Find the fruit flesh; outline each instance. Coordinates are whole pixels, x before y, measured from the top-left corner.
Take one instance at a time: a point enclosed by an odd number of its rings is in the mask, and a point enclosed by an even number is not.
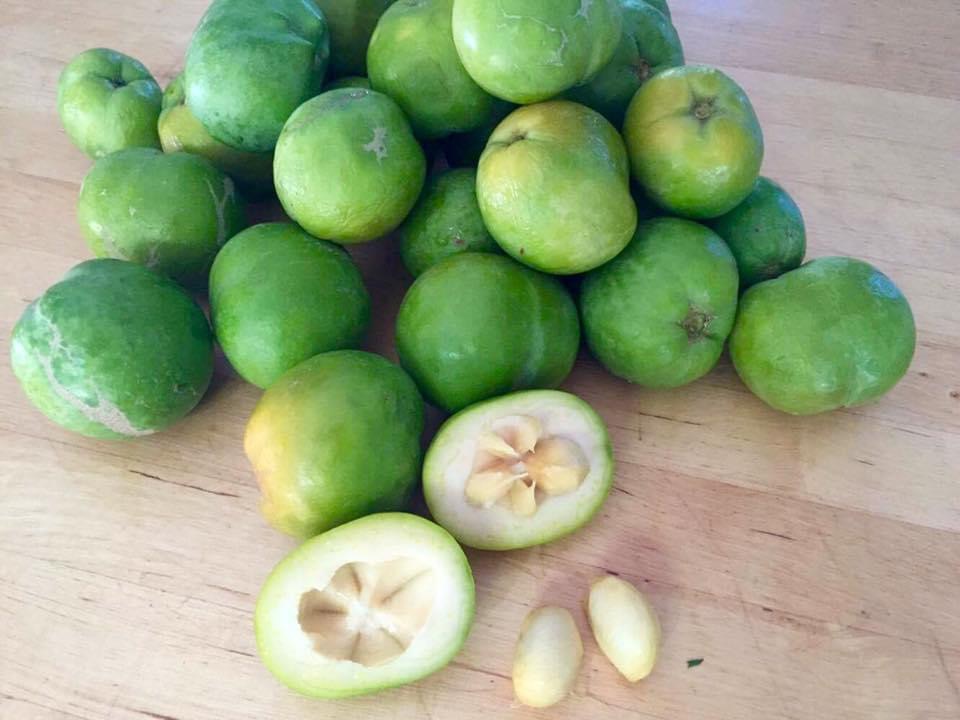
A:
[[[655,610],[645,596],[631,584],[617,577],[609,576],[592,583],[590,590],[587,610],[592,630],[599,646],[610,661],[629,682],[636,682],[649,676],[655,665],[661,637],[661,628]]]
[[[255,622],[258,650],[265,665],[283,682],[298,692],[315,697],[334,698],[366,694],[418,680],[448,664],[462,647],[474,619],[475,591],[469,564],[460,547],[443,529],[419,517],[398,512],[367,516],[309,540],[278,565],[265,583],[257,601]]]
[[[800,209],[784,189],[769,179],[761,177],[748,197],[732,211],[710,222],[710,226],[723,238],[736,258],[743,290],[765,280],[772,279],[800,266],[806,253],[806,238],[804,221]]]
[[[219,342],[231,364],[244,379],[262,388],[270,387],[285,371],[320,353],[356,347],[361,343],[370,321],[370,299],[359,271],[347,253],[334,244],[314,238],[292,223],[269,223],[250,228],[232,239],[217,256],[210,275],[210,302],[212,323]]]
[[[289,216],[314,236],[346,244],[373,240],[395,229],[412,209],[422,189],[426,173],[425,156],[399,106],[386,95],[360,87],[327,92],[305,103],[291,116],[282,133],[275,152],[274,172],[277,194]]]
[[[84,179],[76,211],[81,230],[94,255],[132,261],[156,270],[191,288],[206,288],[211,263],[223,245],[246,224],[244,207],[232,180],[201,157],[187,153],[165,154],[153,148],[132,148],[114,153],[97,161]]]
[[[186,415],[202,399],[213,373],[213,345],[210,330],[202,311],[184,290],[168,279],[135,263],[106,259],[81,262],[26,309],[14,329],[11,345],[11,366],[29,399],[51,420],[72,431],[91,437],[109,439],[144,436],[165,428]]]
[[[213,0],[193,35],[187,52],[184,76],[187,105],[214,138],[239,150],[259,153],[273,150],[283,125],[298,106],[322,88],[329,57],[329,35],[325,18],[313,0]]]
[[[580,300],[585,336],[593,354],[615,375],[648,387],[673,388],[693,381],[710,371],[719,358],[734,321],[737,305],[738,277],[734,258],[722,240],[708,228],[690,221],[673,218],[661,218],[641,223],[632,244],[612,262],[587,276],[582,286]]]
[[[407,269],[415,278],[446,257],[465,252],[500,252],[500,248],[485,227],[476,198],[476,170],[463,168],[444,172],[428,180],[423,192],[414,209],[399,229],[402,259]]]
[[[852,258],[835,257],[817,259],[776,279],[756,285],[745,293],[729,347],[737,372],[751,390],[772,407],[791,414],[809,415],[873,401],[892,389],[908,370],[916,347],[916,330],[910,306],[903,294],[888,277],[869,264]]]
[[[520,702],[530,707],[543,708],[555,705],[566,697],[574,686],[582,663],[583,648],[578,629],[569,611],[558,607],[542,607],[531,612],[524,621],[516,646],[512,676],[515,695]]]
[[[262,513],[275,528],[303,539],[367,514],[400,509],[406,505],[419,478],[424,411],[422,399],[408,375],[382,357],[358,351],[345,350],[316,355],[284,374],[265,392],[248,423],[243,443],[262,491]]]
[[[617,128],[622,128],[627,108],[637,90],[654,75],[668,68],[684,64],[684,55],[680,38],[669,17],[644,0],[620,0],[624,26],[622,37],[611,61],[588,82],[570,89],[564,97],[584,104],[600,112]]]
[[[392,97],[406,113],[417,136],[424,139],[434,139],[444,137],[454,132],[465,132],[477,128],[492,110],[494,98],[477,85],[462,66],[454,45],[451,26],[453,0],[420,0],[414,3],[405,2],[395,3],[381,17],[370,41],[367,57],[368,73],[372,87]]]
[[[610,60],[620,39],[622,22],[617,0],[455,0],[453,11],[453,33],[458,53],[468,72],[480,86],[498,98],[521,104],[544,101],[591,77]]]
[[[747,197],[758,177],[763,155],[762,131],[752,106],[744,91],[730,78],[715,68],[691,65],[666,70],[645,83],[630,102],[624,126],[624,134],[635,179],[658,205],[676,215],[698,219],[717,217],[731,210]]]
[[[98,158],[119,150],[132,147],[160,147],[157,131],[157,120],[160,112],[162,94],[156,81],[143,64],[131,57],[110,49],[90,49],[78,55],[64,69],[58,81],[57,107],[65,130],[74,144],[91,158]]]
[[[425,498],[434,518],[465,545],[488,550],[508,550],[546,543],[573,532],[591,519],[605,500],[612,483],[613,463],[609,437],[602,420],[586,403],[572,395],[560,391],[543,390],[519,392],[474,405],[449,419],[437,434],[426,456],[423,474]]]
[[[608,262],[627,245],[636,227],[637,212],[629,190],[629,165],[623,141],[615,130],[601,115],[579,104],[566,101],[555,101],[520,108],[507,117],[494,131],[481,158],[478,172],[477,197],[486,226],[503,249],[518,261],[543,272],[566,275],[585,272]]]
[[[575,305],[566,290],[554,279],[539,274],[502,256],[483,253],[465,253],[446,258],[419,277],[405,297],[397,318],[397,348],[401,363],[411,374],[429,402],[451,413],[478,401],[518,389],[558,386],[571,371],[579,345],[579,325]]]

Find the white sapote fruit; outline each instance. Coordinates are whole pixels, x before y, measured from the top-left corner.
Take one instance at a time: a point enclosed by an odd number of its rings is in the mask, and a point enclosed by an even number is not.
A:
[[[355,520],[309,540],[279,563],[264,584],[256,605],[255,626],[258,649],[265,666],[287,686],[307,696],[337,698],[365,694],[413,682],[443,668],[460,650],[473,622],[476,590],[467,558],[455,540],[440,527],[420,517],[402,513],[382,513]]]
[[[568,393],[551,389],[518,392],[473,405],[450,418],[441,428],[428,451],[423,468],[424,493],[433,518],[465,545],[485,550],[509,550],[546,543],[575,531],[592,518],[610,491],[613,475],[612,449],[605,423],[587,403]]]
[[[531,707],[542,708],[552,706],[566,697],[574,685],[582,663],[583,649],[581,638],[574,619],[566,609],[548,606],[534,610],[527,617],[521,629],[515,652],[512,676],[515,695],[520,702]]]
[[[630,583],[617,577],[607,576],[593,583],[590,590],[587,609],[591,626],[598,645],[609,660],[628,681],[635,682],[647,677],[653,670],[657,657],[661,635],[661,629],[655,610],[644,595]]]

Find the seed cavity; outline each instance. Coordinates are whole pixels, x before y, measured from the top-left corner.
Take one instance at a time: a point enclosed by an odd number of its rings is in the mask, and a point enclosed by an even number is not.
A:
[[[482,432],[477,441],[477,449],[472,472],[466,483],[465,492],[468,502],[475,507],[489,508],[496,504],[509,508],[518,516],[531,517],[546,498],[571,493],[577,489],[589,473],[589,463],[582,449],[575,441],[559,436],[546,436],[539,419],[529,416],[511,416],[500,420],[491,428]]]
[[[300,627],[312,640],[315,651],[329,659],[356,663],[368,667],[375,667],[389,662],[403,654],[426,624],[434,602],[436,584],[433,570],[422,562],[412,558],[400,558],[380,563],[354,562],[341,566],[322,590],[312,589],[301,595],[298,617]]]

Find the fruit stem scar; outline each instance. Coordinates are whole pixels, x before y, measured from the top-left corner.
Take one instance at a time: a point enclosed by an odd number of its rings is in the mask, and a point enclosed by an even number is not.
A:
[[[705,121],[711,117],[715,111],[715,98],[695,98],[692,107],[692,113],[699,121]]]
[[[646,59],[640,58],[634,66],[635,70],[634,71],[638,79],[642,82],[646,81],[651,76],[651,65]]]
[[[686,317],[682,322],[678,323],[687,333],[688,339],[691,343],[698,341],[707,335],[707,330],[713,319],[712,316],[695,307],[691,306]]]

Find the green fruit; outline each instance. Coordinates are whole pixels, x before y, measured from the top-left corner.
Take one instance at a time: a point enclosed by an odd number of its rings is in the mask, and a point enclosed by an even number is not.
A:
[[[160,140],[163,150],[168,153],[183,151],[203,157],[235,181],[243,192],[252,196],[260,196],[273,191],[272,171],[273,153],[251,153],[235,149],[213,138],[185,104],[182,73],[168,85],[163,95],[163,103],[158,125]]]
[[[350,75],[364,75],[366,71],[366,59],[369,42],[379,18],[394,0],[316,0],[317,4],[324,13],[330,29],[330,73],[335,77]]]
[[[619,0],[622,9],[624,29],[620,42],[612,59],[599,73],[586,83],[568,90],[565,97],[597,110],[618,128],[622,127],[627,108],[636,92],[652,76],[668,68],[684,64],[684,55],[679,35],[667,16],[642,0]]]
[[[550,542],[578,530],[596,514],[612,487],[614,463],[611,444],[604,422],[587,403],[568,393],[551,390],[536,390],[515,393],[474,405],[450,418],[441,428],[427,453],[423,476],[425,496],[433,517],[465,545],[486,550],[510,550]]]
[[[205,288],[213,259],[224,243],[245,225],[244,211],[231,179],[201,157],[186,153],[165,154],[152,148],[133,148],[112,154],[97,161],[83,180],[77,207],[78,218],[83,235],[96,256],[129,260],[150,267],[192,288]]]
[[[346,350],[317,355],[288,371],[264,393],[246,427],[245,450],[254,468],[263,495],[262,510],[268,521],[278,530],[304,539],[370,513],[400,509],[407,505],[419,479],[421,455],[420,438],[424,424],[424,404],[414,384],[404,371],[380,356],[358,351]]]
[[[637,210],[630,194],[628,161],[623,141],[613,126],[595,111],[572,102],[557,101],[520,108],[507,117],[494,132],[480,161],[477,183],[478,202],[487,228],[504,250],[519,261],[543,272],[568,275],[588,271],[610,261],[628,244],[636,228]]]
[[[171,281],[142,266],[117,260],[101,259],[82,262],[27,307],[13,331],[11,346],[11,366],[29,399],[49,419],[67,429],[90,437],[107,439],[145,436],[168,427],[194,409],[207,389],[213,372],[213,341],[204,313],[184,290]]]
[[[448,170],[429,180],[415,208],[399,230],[401,253],[405,267],[415,278],[446,257],[463,252],[500,252],[499,247],[487,231],[482,219],[476,197],[476,172],[471,169]]]
[[[624,133],[635,178],[656,203],[672,213],[694,218],[714,218],[729,212],[749,195],[758,177],[763,155],[763,136],[756,116],[747,95],[734,81],[717,69],[703,66],[687,66],[665,70],[645,83],[630,102],[624,126]]]
[[[503,119],[516,109],[516,105],[495,98],[491,109],[486,118],[477,129],[463,133],[456,133],[444,139],[443,146],[444,156],[451,167],[476,167],[491,135]]]
[[[108,49],[92,49],[80,53],[67,64],[59,78],[57,96],[58,112],[67,135],[76,147],[91,157],[97,158],[122,149],[133,147],[161,147],[157,132],[157,122],[161,107],[162,94],[156,81],[143,64],[127,55]]]
[[[187,105],[214,138],[239,150],[261,153],[273,150],[283,125],[298,106],[322,88],[329,56],[329,36],[325,18],[313,0],[214,0],[195,31],[187,51],[184,80]]]
[[[671,13],[670,9],[666,0],[645,0],[645,2],[658,10],[662,13],[669,19],[671,18]]]
[[[732,211],[712,221],[710,225],[726,242],[737,261],[742,289],[783,274],[800,266],[806,253],[805,225],[800,209],[786,191],[772,180],[761,177],[748,197]]]
[[[737,305],[738,280],[735,260],[723,241],[706,227],[690,221],[672,218],[661,218],[641,223],[631,244],[612,262],[588,275],[581,289],[581,311],[585,334],[590,348],[599,361],[614,374],[635,383],[654,388],[675,388],[689,383],[708,373],[717,363],[734,322]]]
[[[321,353],[355,347],[361,343],[370,321],[370,299],[358,270],[348,254],[339,246],[312,237],[295,225],[288,223],[272,223],[255,226],[241,233],[228,243],[217,257],[210,274],[210,295],[211,317],[216,336],[230,363],[244,379],[262,388],[270,387],[281,375],[301,362]]]
[[[622,21],[618,0],[455,0],[453,8],[453,34],[459,56],[467,71],[480,86],[495,96],[519,104],[527,104],[547,100],[569,88],[590,79],[610,61],[621,38]]]
[[[819,258],[774,280],[758,284],[744,294],[730,346],[735,368],[748,387],[771,407],[797,415],[807,415],[863,404],[878,398],[895,386],[908,370],[916,346],[916,330],[910,306],[903,294],[887,276],[865,262],[843,257]]]
[[[455,540],[439,526],[412,514],[388,513],[365,517],[311,539],[280,562],[265,582],[257,601],[254,619],[258,650],[266,667],[282,682],[299,693],[319,698],[339,698],[367,694],[416,681],[446,666],[462,648],[474,620],[475,588],[468,560]]]
[[[419,0],[394,3],[381,17],[371,39],[367,57],[368,74],[373,88],[392,97],[406,113],[417,136],[426,139],[445,137],[451,133],[475,130],[491,112],[494,99],[476,84],[460,63],[453,40],[451,25],[453,0]]]
[[[327,92],[305,103],[290,117],[277,144],[274,169],[277,194],[288,215],[313,235],[343,243],[365,242],[383,236],[397,227],[411,210],[422,188],[426,172],[425,156],[399,106],[387,96],[370,90],[355,88]]]
[[[324,88],[324,92],[326,92],[338,89],[353,88],[371,89],[371,85],[369,79],[364,76],[345,76],[328,83]]]
[[[575,305],[560,283],[517,264],[505,257],[482,253],[465,253],[446,258],[421,275],[409,290],[401,306],[397,323],[397,347],[401,363],[411,374],[430,403],[448,412],[455,412],[475,402],[518,389],[556,387],[571,371],[579,347],[579,325]]]

